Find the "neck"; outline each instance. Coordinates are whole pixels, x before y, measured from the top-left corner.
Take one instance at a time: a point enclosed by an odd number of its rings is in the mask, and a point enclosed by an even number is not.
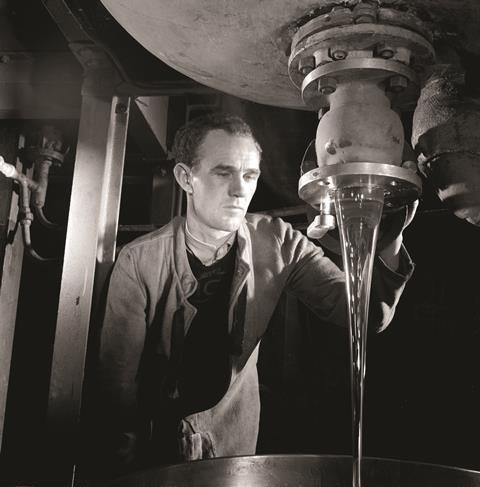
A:
[[[208,247],[212,247],[212,249],[216,249],[230,238],[236,232],[231,232],[209,228],[206,228],[197,222],[199,221],[192,218],[187,214],[186,223],[186,229],[190,237],[199,243]]]
[[[227,233],[227,235],[216,239],[214,244],[206,241],[196,236],[192,231],[189,225],[188,218],[185,224],[185,236],[187,248],[205,265],[211,265],[217,260],[223,257],[229,250],[235,237],[235,232]]]

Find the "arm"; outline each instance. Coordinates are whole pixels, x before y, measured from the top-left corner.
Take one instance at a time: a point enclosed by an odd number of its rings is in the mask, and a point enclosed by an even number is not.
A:
[[[146,305],[147,301],[145,291],[137,274],[134,260],[126,248],[120,254],[114,268],[110,281],[103,323],[100,336],[98,381],[102,412],[104,422],[101,426],[107,436],[107,448],[112,457],[113,468],[129,464],[133,461],[139,426],[139,416],[137,400],[137,374],[144,346],[146,331]]]
[[[348,319],[346,293],[344,274],[337,265],[325,256],[321,248],[316,246],[300,233],[292,229],[289,225],[285,225],[282,237],[281,252],[290,272],[287,282],[287,289],[293,293],[317,314],[323,321],[348,327]],[[399,265],[395,271],[390,268],[388,263],[377,257],[374,264],[370,305],[370,328],[382,331],[392,319],[395,309],[405,285],[413,270],[413,265],[405,249],[401,247],[397,254]]]

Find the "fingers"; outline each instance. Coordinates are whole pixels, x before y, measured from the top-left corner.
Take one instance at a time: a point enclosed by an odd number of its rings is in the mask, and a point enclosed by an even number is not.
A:
[[[405,220],[404,225],[404,229],[412,222],[415,216],[419,204],[419,200],[418,199],[407,205],[407,211]]]

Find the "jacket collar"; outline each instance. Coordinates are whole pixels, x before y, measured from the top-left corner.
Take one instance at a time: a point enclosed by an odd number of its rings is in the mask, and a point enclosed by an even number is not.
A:
[[[236,271],[242,278],[246,276],[251,269],[252,265],[252,248],[250,234],[248,229],[247,222],[244,218],[237,232],[237,246],[238,244]]]
[[[195,290],[197,283],[188,263],[185,239],[185,217],[175,217],[171,222],[173,229],[173,247],[174,269],[176,272],[183,291],[188,298]]]

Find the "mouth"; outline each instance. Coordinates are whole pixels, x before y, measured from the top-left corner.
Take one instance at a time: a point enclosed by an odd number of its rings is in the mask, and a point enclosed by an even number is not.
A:
[[[232,205],[227,206],[223,207],[228,210],[235,211],[245,211],[243,207]]]

